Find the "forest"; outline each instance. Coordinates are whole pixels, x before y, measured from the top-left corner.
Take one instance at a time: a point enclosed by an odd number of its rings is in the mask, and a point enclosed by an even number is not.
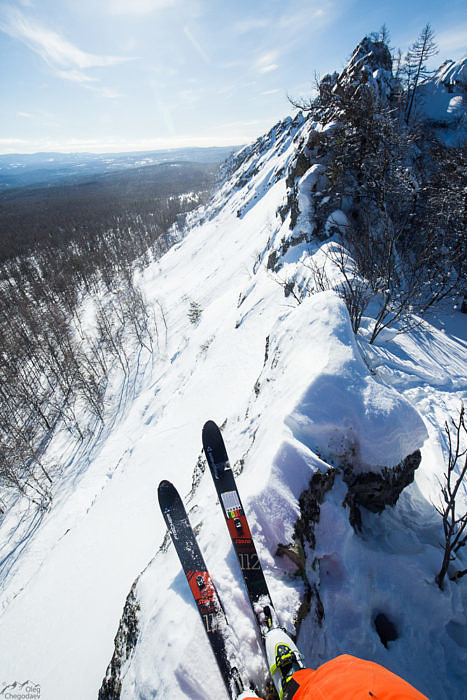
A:
[[[210,163],[173,162],[102,175],[78,184],[19,188],[0,194],[0,511],[5,509],[5,499],[19,493],[43,508],[50,504],[54,476],[60,469],[59,465],[45,465],[43,459],[45,449],[59,424],[75,436],[78,442],[85,440],[105,418],[104,400],[109,373],[116,364],[126,377],[129,365],[127,356],[134,341],[152,352],[165,321],[163,308],[149,308],[137,284],[137,272],[166,252],[175,240],[177,217],[205,202],[216,179],[218,165]],[[95,326],[92,332],[83,325],[81,307],[84,297],[94,300]]]

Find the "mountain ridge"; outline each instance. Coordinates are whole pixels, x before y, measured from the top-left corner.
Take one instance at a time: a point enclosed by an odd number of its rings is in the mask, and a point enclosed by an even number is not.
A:
[[[447,308],[438,313],[438,326],[421,323],[401,334],[398,326],[383,328],[373,342],[374,300],[364,308],[356,334],[345,300],[339,294],[342,279],[330,263],[343,247],[358,193],[353,180],[342,195],[329,185],[329,143],[339,130],[328,102],[338,81],[329,80],[314,111],[287,118],[225,163],[225,180],[208,204],[190,213],[171,231],[175,245],[159,260],[146,267],[138,278],[149,302],[163,311],[157,354],[136,347],[126,393],[116,373],[107,400],[115,409],[113,420],[103,427],[89,451],[72,446],[63,430],[50,445],[51,454],[69,464],[56,503],[21,549],[3,579],[1,655],[8,673],[18,675],[19,664],[28,667],[50,699],[94,697],[107,698],[201,698],[221,696],[223,686],[156,506],[157,482],[169,476],[184,497],[204,555],[238,638],[250,678],[261,688],[267,675],[238,569],[201,454],[201,426],[210,417],[220,424],[281,624],[297,636],[307,664],[313,667],[342,652],[373,659],[407,679],[433,700],[462,700],[466,681],[466,588],[448,579],[443,593],[434,584],[441,557],[442,524],[431,503],[437,502],[446,449],[440,427],[465,395],[466,316]],[[362,484],[357,477],[371,474],[375,492],[381,475],[387,485],[408,456],[418,464],[405,472],[404,489],[389,490],[387,504],[361,502]],[[363,65],[356,69],[372,96],[386,83]],[[398,636],[384,645],[375,624],[384,615]],[[2,526],[5,549],[6,533],[15,538],[11,514]],[[316,272],[325,270],[330,287],[318,288]],[[56,615],[50,633],[50,609],[41,602],[51,598]],[[460,550],[458,563],[465,567],[465,554]],[[27,639],[17,633],[29,624]],[[93,322],[92,298],[86,311]]]

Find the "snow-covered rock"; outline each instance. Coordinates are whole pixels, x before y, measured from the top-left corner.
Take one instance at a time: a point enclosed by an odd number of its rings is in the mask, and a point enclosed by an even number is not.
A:
[[[463,144],[467,136],[467,57],[457,61],[448,60],[443,63],[432,78],[423,83],[420,87],[419,111],[423,118],[429,121],[436,130],[438,137],[446,144],[452,146],[459,146]]]

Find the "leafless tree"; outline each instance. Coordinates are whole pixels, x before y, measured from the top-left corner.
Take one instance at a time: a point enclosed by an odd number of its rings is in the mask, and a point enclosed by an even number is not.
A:
[[[304,112],[311,112],[316,105],[316,97],[321,96],[326,82],[327,75],[324,80],[321,80],[319,73],[315,70],[312,82],[312,93],[315,94],[311,97],[301,97],[295,98],[288,94],[286,95],[289,102],[294,108]]]
[[[340,245],[334,245],[326,251],[326,256],[337,269],[340,274],[340,280],[335,286],[336,291],[345,303],[348,311],[354,333],[358,332],[363,315],[373,294],[369,280],[362,275],[363,271],[358,269],[355,259],[351,257],[346,249]]]
[[[416,40],[408,50],[405,61],[405,70],[407,90],[407,95],[406,122],[409,123],[411,113],[413,109],[417,88],[422,80],[433,75],[433,71],[428,70],[426,63],[432,57],[438,53],[438,48],[434,38],[435,36],[430,24],[427,23]]]
[[[454,560],[459,549],[467,543],[467,534],[464,534],[467,526],[467,510],[461,515],[457,513],[459,490],[466,489],[467,461],[467,428],[465,422],[465,412],[463,404],[459,412],[458,420],[451,419],[451,427],[446,420],[444,429],[447,436],[448,450],[447,470],[444,475],[444,482],[440,482],[442,498],[440,504],[434,506],[442,518],[444,538],[442,546],[444,553],[442,564],[435,580],[442,591],[445,577],[450,563]]]
[[[384,22],[379,31],[378,38],[378,40],[389,46],[391,38],[389,29],[385,22]]]

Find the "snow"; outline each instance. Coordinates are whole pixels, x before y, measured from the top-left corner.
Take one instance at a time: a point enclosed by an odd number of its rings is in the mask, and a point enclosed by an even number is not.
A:
[[[457,61],[448,60],[440,67],[432,79],[428,80],[420,86],[420,93],[421,97],[420,112],[424,117],[430,119],[438,127],[436,133],[440,140],[450,146],[458,146],[465,142],[467,134],[466,108],[467,74],[467,57]]]
[[[355,473],[366,471],[378,472],[382,466],[393,467],[422,446],[427,434],[421,418],[408,401],[389,387],[382,386],[372,378],[359,353],[345,305],[333,292],[323,292],[307,299],[299,308],[305,318],[313,319],[305,328],[302,319],[288,335],[288,339],[303,338],[303,347],[307,348],[308,361],[313,377],[307,381],[302,373],[302,396],[286,421],[297,438],[330,462],[340,466],[351,465]],[[295,341],[290,349],[292,367],[303,366],[293,353]]]
[[[430,502],[437,497],[446,451],[440,428],[466,395],[466,316],[441,314],[436,322],[403,335],[381,334],[377,345],[369,346],[364,326],[355,340],[345,307],[333,292],[321,292],[298,304],[287,297],[267,266],[268,255],[289,231],[276,214],[286,197],[285,177],[298,141],[310,126],[302,119],[288,120],[243,153],[245,160],[208,206],[188,215],[184,236],[163,258],[143,271],[142,285],[145,296],[164,312],[168,329],[154,357],[136,352],[131,374],[124,383],[116,371],[108,397],[108,421],[92,442],[77,449],[65,433],[57,433],[47,455],[65,468],[51,510],[39,517],[20,502],[5,516],[0,528],[1,594],[0,681],[33,679],[47,700],[95,698],[113,652],[113,642],[127,595],[136,579],[135,595],[140,606],[138,643],[124,669],[121,698],[199,699],[223,697],[223,685],[172,545],[162,549],[165,531],[156,496],[158,481],[169,478],[181,493],[243,656],[247,675],[262,686],[266,671],[238,566],[208,472],[194,485],[192,476],[201,453],[201,427],[208,418],[224,426],[224,436],[269,586],[282,625],[293,632],[295,614],[304,594],[304,584],[291,562],[276,555],[278,543],[290,544],[299,510],[298,498],[314,472],[349,463],[356,472],[391,467],[418,448],[423,454],[414,483],[403,492],[396,507],[379,516],[363,512],[363,532],[357,535],[349,525],[348,510],[341,505],[347,492],[340,471],[322,506],[314,550],[307,553],[308,580],[317,582],[326,615],[321,629],[310,615],[303,623],[297,643],[312,667],[343,651],[378,661],[416,685],[432,699],[462,700],[466,681],[466,585],[449,582],[442,594],[433,582],[441,561],[441,523]],[[401,634],[386,650],[378,639],[371,620],[381,610],[394,620]],[[291,248],[286,272],[306,280],[306,248]],[[187,318],[191,300],[203,309],[196,327]],[[321,174],[317,167],[303,176],[309,187]],[[312,197],[300,201],[307,216],[313,215]],[[86,301],[83,311],[92,328],[93,305]],[[345,225],[343,211],[331,214],[334,225]],[[467,567],[461,551],[458,568]]]
[[[313,221],[314,205],[311,193],[317,189],[321,189],[324,187],[326,180],[324,173],[325,169],[322,164],[313,164],[299,180],[297,186],[297,198],[299,214],[295,228],[296,237],[304,232],[309,239],[313,229]]]
[[[335,211],[331,213],[326,222],[325,227],[326,233],[331,236],[334,230],[345,232],[346,228],[348,228],[349,224],[347,217],[343,211],[339,210],[335,210]]]

